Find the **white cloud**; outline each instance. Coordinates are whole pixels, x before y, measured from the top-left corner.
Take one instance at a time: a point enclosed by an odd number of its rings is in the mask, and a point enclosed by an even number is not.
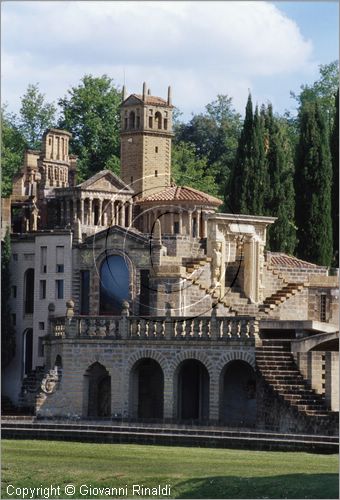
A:
[[[248,88],[252,88],[252,81],[259,77],[282,77],[314,68],[312,60],[312,42],[304,39],[297,25],[273,5],[267,2],[102,2],[25,2],[3,3],[2,53],[3,97],[14,108],[29,82],[40,82],[41,89],[52,99],[62,96],[70,85],[75,85],[85,73],[100,74],[107,73],[122,85],[124,70],[130,91],[139,91],[143,80],[147,80],[154,93],[164,95],[168,84],[173,84],[175,102],[186,114],[205,104],[219,93],[226,93],[233,96],[238,109],[243,109]]]

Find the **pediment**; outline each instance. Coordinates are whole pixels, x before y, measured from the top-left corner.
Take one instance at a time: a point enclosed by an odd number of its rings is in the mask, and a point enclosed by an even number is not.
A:
[[[114,193],[129,194],[133,194],[134,192],[131,188],[124,183],[119,177],[109,170],[99,172],[87,180],[77,186],[79,188],[83,190],[89,190],[102,191]]]
[[[134,95],[130,95],[122,104],[123,106],[127,106],[138,105],[143,104],[143,101],[136,96]]]

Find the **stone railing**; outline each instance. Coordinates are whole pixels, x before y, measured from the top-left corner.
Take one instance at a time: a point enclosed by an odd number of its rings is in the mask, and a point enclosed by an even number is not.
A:
[[[109,317],[101,316],[74,316],[70,318],[51,318],[51,336],[56,337],[63,337],[102,338],[109,337],[110,339],[151,340],[235,340],[255,339],[258,332],[258,323],[256,319],[248,316],[218,317],[214,316],[208,317],[174,317],[166,316],[149,318],[132,316]]]

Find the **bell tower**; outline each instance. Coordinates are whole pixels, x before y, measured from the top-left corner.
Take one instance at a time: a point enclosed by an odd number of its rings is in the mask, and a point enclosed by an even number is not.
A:
[[[171,171],[171,142],[173,134],[172,129],[172,110],[171,87],[169,87],[167,100],[152,95],[144,82],[142,95],[132,94],[126,98],[125,88],[123,88],[123,101],[121,107],[121,178],[136,192],[136,197],[141,198],[160,192],[170,185]]]

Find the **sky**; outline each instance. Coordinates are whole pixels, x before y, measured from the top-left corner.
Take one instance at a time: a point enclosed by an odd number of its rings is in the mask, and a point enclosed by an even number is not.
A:
[[[182,111],[182,120],[189,120],[192,114],[204,111],[205,105],[214,100],[218,94],[229,94],[236,109],[243,115],[248,92],[252,93],[253,101],[259,104],[271,102],[275,111],[282,113],[286,110],[294,111],[295,103],[290,96],[290,90],[297,92],[302,84],[310,84],[318,79],[318,66],[338,59],[339,36],[338,27],[339,10],[338,2],[321,2],[299,1],[288,2],[250,1],[86,1],[26,1],[2,1],[1,34],[2,104],[6,103],[9,111],[17,113],[20,108],[20,99],[29,83],[37,83],[48,101],[56,101],[67,93],[68,89],[79,84],[84,74],[109,75],[120,88],[125,81],[128,92],[141,93],[143,81],[147,82],[153,95],[166,97],[168,84],[172,86],[173,103]]]

